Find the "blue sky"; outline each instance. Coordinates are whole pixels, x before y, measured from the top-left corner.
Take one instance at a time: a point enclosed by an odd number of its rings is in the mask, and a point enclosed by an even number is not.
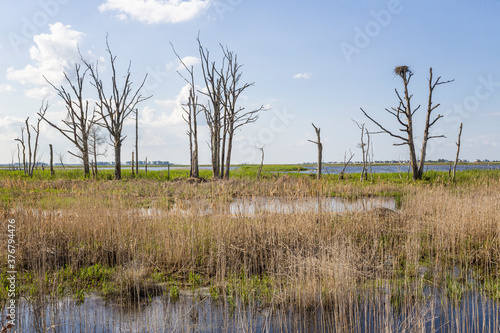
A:
[[[167,160],[176,163],[189,163],[188,142],[180,106],[186,97],[185,83],[176,72],[179,65],[168,42],[173,43],[179,55],[194,64],[195,72],[200,73],[196,37],[199,31],[204,46],[210,49],[215,61],[220,59],[219,42],[236,52],[243,66],[243,80],[255,83],[241,99],[241,106],[256,108],[263,104],[269,108],[256,123],[244,127],[235,135],[234,163],[260,162],[260,153],[253,147],[265,145],[266,163],[295,163],[315,160],[315,146],[306,140],[316,138],[311,121],[321,128],[325,161],[340,161],[350,148],[355,154],[354,160],[362,159],[358,145],[360,133],[352,118],[374,131],[377,127],[362,116],[360,106],[395,132],[398,124],[383,110],[396,104],[395,88],[402,89],[401,80],[392,73],[395,66],[408,64],[415,74],[410,85],[414,105],[423,104],[415,119],[416,141],[421,142],[428,90],[429,67],[433,67],[434,75],[455,82],[435,88],[434,102],[442,105],[434,112],[445,115],[434,127],[434,134],[444,134],[447,138],[435,140],[428,147],[428,159],[453,159],[456,151],[455,143],[460,123],[464,123],[461,157],[468,160],[481,159],[500,160],[500,20],[500,0],[455,1],[407,0],[320,1],[178,0],[101,0],[97,1],[49,0],[7,2],[2,0],[0,29],[0,163],[9,163],[25,118],[34,119],[43,98],[51,105],[47,116],[54,121],[64,118],[64,106],[41,76],[45,75],[55,84],[61,84],[63,71],[71,72],[78,58],[77,45],[87,59],[100,60],[103,67],[102,77],[109,73],[105,49],[106,33],[121,70],[125,72],[128,62],[132,62],[131,70],[136,84],[148,73],[146,92],[154,96],[140,105],[140,159]],[[407,148],[393,146],[397,141],[387,135],[379,134],[372,137],[374,160],[408,159]],[[72,145],[53,129],[43,123],[40,139],[42,160],[48,162],[48,144],[52,143],[56,152],[71,150]],[[208,131],[201,120],[200,135],[200,163],[209,163]],[[129,122],[125,129],[123,160],[128,160],[133,147],[133,124]],[[114,160],[110,148],[105,160]],[[65,162],[77,162],[66,153]],[[87,86],[88,99],[96,98]],[[203,88],[200,76],[196,82]]]

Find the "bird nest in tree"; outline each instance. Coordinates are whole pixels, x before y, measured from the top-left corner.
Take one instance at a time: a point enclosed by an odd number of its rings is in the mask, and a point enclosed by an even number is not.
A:
[[[407,73],[411,74],[412,73],[409,67],[407,66],[397,66],[394,70],[394,72],[398,75],[403,76]]]

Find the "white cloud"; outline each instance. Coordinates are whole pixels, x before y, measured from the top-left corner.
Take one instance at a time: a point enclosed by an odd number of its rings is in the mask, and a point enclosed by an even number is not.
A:
[[[46,86],[47,84],[43,76],[53,83],[57,85],[62,83],[64,77],[62,73],[74,65],[73,64],[79,60],[78,45],[84,35],[82,32],[71,30],[71,26],[62,24],[61,22],[50,25],[50,34],[45,34],[35,35],[33,39],[36,44],[30,48],[30,56],[35,64],[29,64],[23,69],[17,70],[11,67],[7,69],[7,78],[25,84],[29,84],[41,86]],[[50,90],[38,87],[30,90],[26,94],[27,96],[39,98],[40,96],[45,97]]]
[[[0,93],[6,92],[13,91],[13,87],[11,85],[7,84],[0,84]]]
[[[193,67],[199,64],[201,59],[193,56],[185,56],[187,57],[182,58],[182,62],[186,65],[186,67],[190,69],[193,65]],[[184,68],[184,67],[179,61],[179,64],[177,68],[177,70],[183,70]]]
[[[164,108],[166,112],[162,112],[160,115],[156,115],[153,109],[147,116],[149,116],[144,120],[149,120],[149,126],[159,126],[178,125],[183,123],[184,121],[182,117],[184,112],[182,104],[187,102],[189,94],[190,85],[186,84],[181,90],[175,99],[165,100],[155,100],[156,103]]]
[[[129,18],[150,24],[161,23],[176,23],[188,21],[194,18],[207,9],[211,0],[189,0],[185,1],[177,0],[107,0],[98,7],[101,12],[108,11],[117,11],[120,13],[116,16],[121,20]]]
[[[27,90],[25,93],[25,96],[36,99],[45,99],[52,95],[54,93],[47,87],[38,87]]]
[[[310,79],[312,77],[312,73],[299,73],[295,75],[292,77],[295,79]]]
[[[10,144],[14,145],[14,138],[20,137],[20,128],[25,126],[24,123],[25,119],[9,116],[0,117],[0,141],[12,143]]]

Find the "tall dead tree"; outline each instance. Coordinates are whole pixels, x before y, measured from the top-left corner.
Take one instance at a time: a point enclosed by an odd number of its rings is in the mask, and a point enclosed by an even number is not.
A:
[[[111,68],[111,72],[110,85],[107,90],[99,74],[98,63],[90,63],[82,59],[90,73],[92,80],[92,84],[96,89],[98,97],[96,113],[98,114],[98,120],[100,125],[107,129],[112,144],[114,148],[115,164],[115,180],[119,180],[122,178],[121,173],[121,148],[126,136],[122,136],[123,126],[124,122],[131,113],[136,108],[137,104],[150,98],[151,96],[145,97],[140,94],[147,78],[147,73],[137,89],[133,91],[130,71],[131,63],[129,64],[123,84],[120,86],[119,77],[116,67],[116,57],[112,52],[106,37],[106,50],[109,56]]]
[[[264,110],[264,105],[252,110],[248,110],[244,107],[238,106],[238,99],[243,92],[248,88],[254,85],[254,83],[239,83],[242,75],[241,68],[243,67],[238,62],[237,55],[226,47],[221,46],[223,50],[224,57],[227,61],[227,69],[225,73],[222,77],[224,94],[224,102],[225,128],[223,140],[222,150],[226,155],[224,178],[229,179],[231,157],[234,137],[237,129],[244,125],[256,122],[258,118],[258,113]],[[225,137],[227,133],[227,148],[225,145]]]
[[[28,171],[27,167],[26,154],[26,146],[25,142],[24,133],[26,129],[25,127],[21,127],[21,136],[20,138],[16,138],[15,141],[17,141],[21,144],[22,148],[23,164],[23,169],[24,175],[26,175]],[[26,121],[28,120],[27,118]]]
[[[66,118],[62,121],[63,125],[59,125],[49,120],[44,116],[39,115],[51,126],[57,130],[72,143],[77,148],[76,152],[67,151],[72,155],[80,159],[83,164],[85,177],[90,177],[89,147],[88,142],[90,129],[95,126],[96,116],[94,107],[89,108],[89,101],[83,97],[83,88],[85,83],[85,79],[88,69],[81,71],[81,66],[75,63],[75,81],[74,83],[64,71],[64,76],[69,87],[69,91],[63,86],[57,87],[44,77],[47,82],[56,90],[59,97],[64,101],[66,109]]]
[[[190,166],[190,177],[199,178],[198,145],[198,135],[197,116],[203,110],[198,107],[198,94],[197,96],[194,75],[194,66],[188,67],[175,50],[173,44],[171,44],[173,51],[181,64],[189,74],[187,78],[178,71],[178,73],[186,82],[189,86],[189,95],[187,103],[182,106],[184,112],[183,117],[188,126],[187,134],[189,138]]]
[[[434,90],[438,85],[447,84],[455,80],[441,81],[441,76],[433,81],[433,75],[432,66],[429,70],[430,76],[428,80],[429,86],[428,105],[420,158],[420,164],[418,161],[415,149],[413,117],[420,107],[412,108],[411,101],[413,94],[409,93],[408,87],[412,77],[413,73],[408,66],[397,66],[394,72],[403,80],[404,94],[402,97],[396,88],[395,90],[399,103],[398,107],[393,107],[385,110],[396,118],[401,127],[398,131],[406,133],[406,137],[389,130],[370,116],[361,108],[362,113],[380,128],[381,132],[376,133],[386,133],[402,141],[393,145],[397,146],[408,145],[409,148],[410,162],[413,180],[421,179],[423,175],[428,140],[435,138],[445,137],[442,135],[430,135],[430,128],[443,116],[439,115],[432,120],[432,113],[440,104],[433,105],[432,101]]]
[[[21,127],[21,138],[14,139],[19,142],[20,142],[23,148],[23,157],[24,173],[33,178],[33,173],[38,161],[37,158],[39,137],[40,131],[40,123],[45,115],[49,105],[43,100],[38,113],[41,117],[37,119],[36,127],[29,124],[29,117],[26,118],[25,123],[26,127]],[[32,143],[32,135],[31,130],[33,130],[35,137],[33,144]],[[26,162],[26,143],[28,147],[28,157]],[[24,131],[26,131],[27,137],[25,142]]]
[[[457,147],[457,151],[455,160],[453,170],[453,179],[455,179],[456,169],[458,163],[460,150],[461,142],[461,137],[463,125],[463,123],[461,123],[458,136],[458,139],[456,143]]]
[[[211,161],[213,174],[213,178],[217,179],[220,178],[220,159],[221,133],[222,127],[221,120],[223,120],[223,107],[224,103],[222,99],[224,95],[222,87],[221,73],[223,72],[224,64],[220,70],[216,70],[216,63],[210,61],[210,54],[208,49],[204,49],[202,45],[199,37],[197,38],[203,76],[206,92],[201,91],[201,93],[208,97],[208,104],[202,106],[209,129],[210,135],[209,147],[211,151]]]
[[[356,124],[361,131],[360,144],[359,142],[358,146],[362,151],[362,161],[363,165],[360,180],[367,180],[368,174],[369,149],[370,147],[370,136],[368,131],[366,127],[365,128],[365,123],[360,124],[353,119],[352,119]],[[367,138],[367,142],[365,144],[365,133]]]
[[[313,143],[317,145],[318,153],[317,176],[317,180],[319,180],[321,179],[322,169],[322,150],[323,148],[320,137],[320,128],[316,127],[312,122],[312,126],[314,127],[317,137],[317,141],[309,140],[308,141]]]
[[[258,118],[258,112],[263,111],[264,107],[262,106],[254,110],[248,111],[244,107],[238,106],[238,99],[245,90],[255,84],[253,83],[240,83],[242,73],[241,71],[242,65],[238,64],[238,60],[236,55],[226,47],[221,46],[223,53],[223,57],[219,68],[215,62],[210,60],[210,55],[208,49],[204,49],[198,36],[197,40],[198,44],[204,81],[206,86],[205,90],[199,91],[208,98],[208,104],[201,106],[205,114],[211,137],[209,145],[212,157],[212,168],[214,178],[229,178],[233,140],[237,129],[244,125],[255,122]]]
[[[139,116],[138,111],[138,109],[136,109],[135,112],[135,134],[135,149],[136,167],[136,174],[139,175],[139,163],[138,144],[139,139],[138,120]]]

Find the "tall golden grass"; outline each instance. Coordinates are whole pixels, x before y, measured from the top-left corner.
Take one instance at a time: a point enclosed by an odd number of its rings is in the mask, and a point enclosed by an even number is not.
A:
[[[41,279],[65,267],[76,270],[98,264],[116,269],[112,279],[117,294],[127,299],[138,299],[150,291],[164,288],[151,277],[159,274],[179,287],[210,286],[213,293],[226,301],[235,297],[255,306],[297,310],[301,313],[323,313],[318,329],[361,332],[370,329],[388,331],[421,331],[434,326],[436,305],[466,303],[468,293],[475,292],[489,299],[500,300],[500,181],[496,180],[475,184],[460,185],[390,184],[361,185],[329,181],[318,182],[307,178],[284,178],[259,182],[243,180],[197,184],[163,183],[142,180],[124,182],[48,181],[30,182],[3,180],[2,187],[12,195],[9,203],[3,205],[4,215],[17,220],[18,260],[22,270],[32,272]],[[254,215],[228,215],[227,204],[236,197],[283,196],[296,199],[335,194],[354,197],[401,192],[403,198],[401,210],[376,209],[369,211],[334,214],[313,212],[282,214],[264,211]],[[462,327],[458,312],[454,315],[444,311],[440,325],[451,330]],[[39,283],[43,293],[55,289],[58,280],[44,279],[53,283]],[[288,319],[297,327],[305,325],[297,315]],[[499,329],[499,322],[487,322],[487,329]],[[488,320],[485,311],[474,314],[483,317],[482,324]],[[2,247],[1,260],[4,267],[6,254]],[[208,214],[206,206],[213,208]]]

